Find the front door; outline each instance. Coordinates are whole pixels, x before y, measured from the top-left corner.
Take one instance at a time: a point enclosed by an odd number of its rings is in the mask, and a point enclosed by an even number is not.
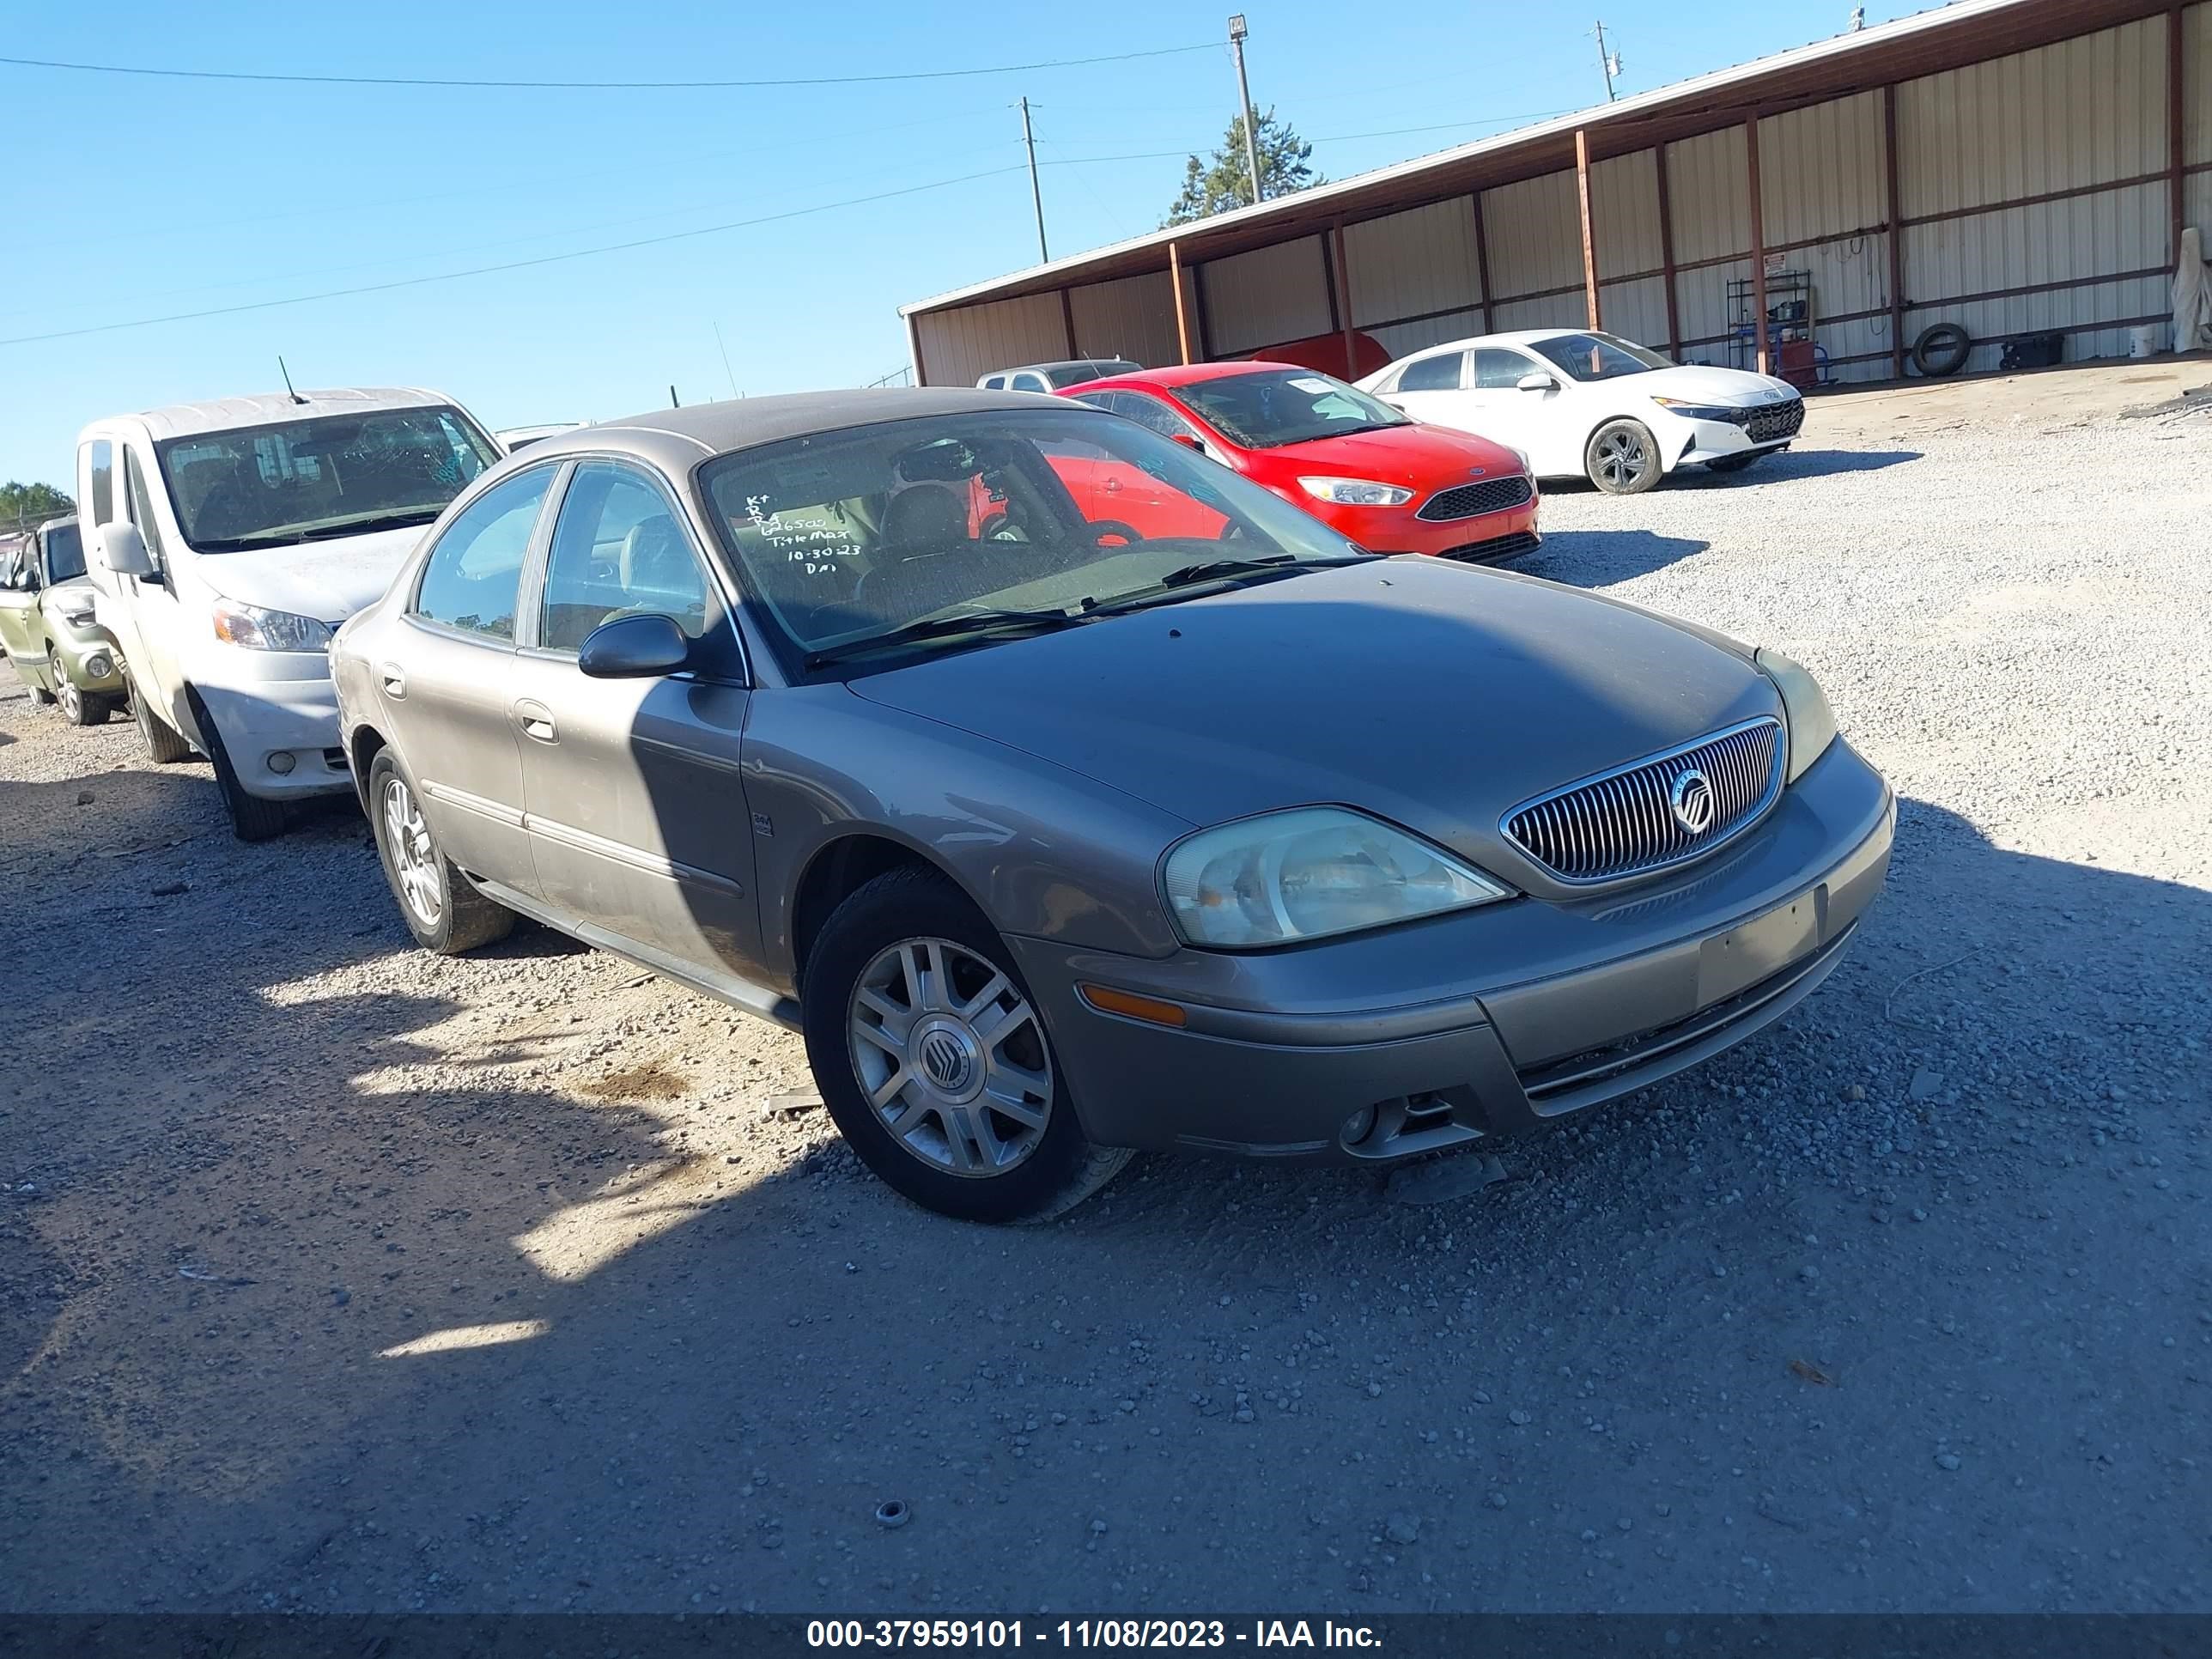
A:
[[[139,635],[139,654],[134,660],[125,647],[126,661],[134,661],[164,720],[179,732],[192,733],[198,730],[185,693],[182,665],[185,629],[195,625],[204,630],[210,624],[198,593],[187,598],[183,590],[191,584],[188,563],[195,556],[166,535],[154,507],[149,487],[150,456],[137,443],[118,441],[115,446],[119,469],[117,509],[118,520],[133,524],[139,531],[156,572],[155,577],[118,579],[134,590],[131,606]]]
[[[557,463],[522,471],[486,490],[448,523],[426,559],[407,611],[408,659],[370,665],[395,748],[414,779],[426,812],[447,856],[465,870],[531,894],[536,890],[535,866],[525,828],[520,747],[510,720],[522,577],[559,467]]]
[[[712,975],[756,976],[760,953],[750,823],[739,768],[750,694],[734,624],[665,483],[625,462],[581,461],[564,492],[511,690],[511,717],[520,744],[527,824],[543,898],[561,916],[601,928],[653,957]],[[589,679],[578,668],[577,652],[594,629],[620,617],[667,615],[692,643],[692,665],[665,678]]]
[[[117,474],[117,441],[100,435],[80,445],[78,469],[79,520],[85,544],[88,574],[95,590],[95,615],[100,626],[113,638],[129,673],[134,696],[142,684],[152,691],[151,670],[138,625],[139,582],[108,569],[100,550],[100,529],[125,520]],[[166,701],[154,691],[156,708],[166,708]]]

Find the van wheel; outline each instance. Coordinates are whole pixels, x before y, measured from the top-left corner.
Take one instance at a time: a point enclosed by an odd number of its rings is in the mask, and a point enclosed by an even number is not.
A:
[[[997,1223],[1047,1220],[1073,1207],[1110,1180],[1133,1155],[1127,1149],[1096,1148],[1085,1139],[1039,1012],[997,932],[957,888],[934,871],[908,866],[886,872],[848,896],[825,923],[809,956],[801,1006],[808,1058],[829,1113],[855,1153],[885,1183],[921,1206],[958,1219]]]
[[[191,744],[184,737],[154,712],[152,702],[145,691],[132,682],[130,687],[130,701],[136,722],[150,759],[156,764],[169,764],[188,760],[193,752]]]
[[[1632,495],[1648,489],[1658,481],[1662,471],[1656,442],[1648,428],[1632,419],[1620,419],[1607,422],[1593,434],[1585,449],[1585,469],[1593,483],[1602,492],[1617,495]]]
[[[257,842],[277,837],[289,825],[289,814],[283,803],[253,796],[243,787],[214,720],[205,706],[195,700],[195,708],[219,790],[233,823],[234,834],[240,842]]]
[[[443,854],[422,811],[418,794],[387,748],[379,751],[371,765],[366,794],[383,870],[410,931],[422,948],[443,955],[455,955],[502,939],[511,931],[515,914],[482,894]]]
[[[54,682],[56,701],[63,715],[76,726],[89,726],[105,724],[109,717],[109,706],[105,697],[82,692],[68,677],[57,654],[50,653],[48,661],[49,672]]]

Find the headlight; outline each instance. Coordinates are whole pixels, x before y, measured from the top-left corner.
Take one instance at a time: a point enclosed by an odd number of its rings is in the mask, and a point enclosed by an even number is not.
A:
[[[1533,478],[1533,470],[1528,453],[1510,446],[1503,446],[1508,449],[1516,458],[1522,473]]]
[[[1741,411],[1732,407],[1703,404],[1655,395],[1651,399],[1656,404],[1683,418],[1693,420],[1707,420],[1733,422]]]
[[[313,618],[219,599],[213,607],[213,628],[217,638],[245,648],[280,652],[324,652],[328,649],[332,632],[325,623]]]
[[[1413,490],[1370,481],[1322,477],[1300,477],[1300,487],[1312,497],[1340,505],[1399,506],[1412,500]]]
[[[1267,946],[1330,936],[1495,902],[1510,896],[1510,890],[1437,848],[1364,814],[1334,807],[1311,807],[1272,813],[1198,832],[1171,848],[1164,862],[1164,887],[1176,928],[1190,945],[1222,948]]]
[[[95,615],[92,608],[64,611],[62,618],[70,628],[80,630],[88,629],[95,624]]]
[[[1767,647],[1754,652],[1754,662],[1778,688],[1784,703],[1788,740],[1787,783],[1794,783],[1824,752],[1838,734],[1833,711],[1815,678],[1801,664]]]

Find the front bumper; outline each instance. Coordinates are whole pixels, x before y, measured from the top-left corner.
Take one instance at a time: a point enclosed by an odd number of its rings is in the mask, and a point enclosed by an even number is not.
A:
[[[53,648],[64,672],[81,692],[106,696],[120,696],[125,685],[119,654],[104,634],[76,635],[58,631],[53,636]]]
[[[1528,502],[1500,511],[1439,521],[1419,519],[1417,503],[1392,508],[1337,507],[1332,504],[1308,503],[1324,508],[1317,516],[1364,548],[1381,553],[1410,553],[1477,562],[1514,556],[1532,550],[1540,543],[1536,531],[1541,496],[1533,494]]]
[[[1785,1014],[1833,969],[1887,876],[1895,803],[1882,779],[1839,739],[1752,832],[1686,870],[1562,905],[1527,898],[1358,937],[1281,951],[1237,956],[1189,951],[1158,961],[1076,951],[1030,938],[1009,940],[1052,1034],[1087,1135],[1102,1145],[1206,1150],[1304,1161],[1386,1162],[1535,1126],[1645,1085],[1712,1056]],[[1182,1030],[1099,1012],[1080,999],[1083,982],[1181,1004],[1189,1013]]]
[[[198,697],[214,722],[244,789],[253,796],[275,799],[351,792],[351,775],[341,744],[336,692],[325,671],[319,678],[265,679],[247,689],[206,685],[197,687]],[[291,758],[290,771],[278,771],[279,756]]]
[[[1675,419],[1673,423],[1680,430],[1673,444],[1665,447],[1674,458],[1668,468],[1738,456],[1770,453],[1787,448],[1799,436],[1805,415],[1802,398],[1783,404],[1754,405],[1739,411],[1733,421]]]

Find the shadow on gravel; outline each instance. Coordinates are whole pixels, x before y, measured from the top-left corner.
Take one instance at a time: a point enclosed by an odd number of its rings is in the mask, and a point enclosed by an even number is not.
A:
[[[1654,488],[1662,491],[1743,488],[1827,476],[1881,471],[1923,459],[1922,453],[1905,449],[1802,450],[1794,449],[1765,456],[1746,469],[1732,472],[1717,472],[1704,465],[1686,465],[1669,475]],[[1595,486],[1580,478],[1545,479],[1542,488],[1545,495],[1598,495]]]
[[[2168,1105],[2205,1097],[2201,1027],[2212,900],[2196,888],[1999,850],[1943,808],[1906,802],[1891,887],[1845,966],[1789,1021],[1707,1066],[1505,1153],[1515,1179],[1474,1199],[1424,1211],[1381,1202],[1371,1177],[1157,1158],[1057,1226],[997,1231],[943,1222],[896,1201],[835,1144],[742,1187],[659,1136],[650,1090],[617,1112],[533,1085],[417,1092],[418,1033],[455,1012],[444,996],[284,998],[287,982],[403,946],[374,862],[331,848],[276,900],[251,848],[210,892],[97,924],[11,833],[0,902],[30,911],[53,968],[15,986],[11,1030],[38,1034],[33,1077],[131,1079],[61,1091],[5,1077],[9,1180],[67,1183],[7,1205],[0,1464],[19,1474],[0,1520],[0,1581],[16,1607],[1027,1611],[1656,1607],[1882,1609],[2167,1605],[2200,1574],[2196,1467],[2208,1241],[2188,1202],[2117,1150],[2175,1158]],[[33,844],[60,841],[73,786],[0,786],[0,815]],[[2096,1091],[2115,1044],[2160,1056],[2172,1101],[2118,1103]],[[441,965],[426,984],[497,972],[513,953]],[[211,943],[164,955],[136,931],[158,924]],[[894,1498],[914,1520],[893,1533],[871,1517]],[[562,1032],[514,1038],[522,1062]]]
[[[1609,586],[1655,572],[1706,551],[1711,544],[1707,541],[1660,535],[1644,530],[1579,530],[1546,532],[1542,545],[1534,554],[1512,562],[1508,568],[1549,580],[1583,586]]]

